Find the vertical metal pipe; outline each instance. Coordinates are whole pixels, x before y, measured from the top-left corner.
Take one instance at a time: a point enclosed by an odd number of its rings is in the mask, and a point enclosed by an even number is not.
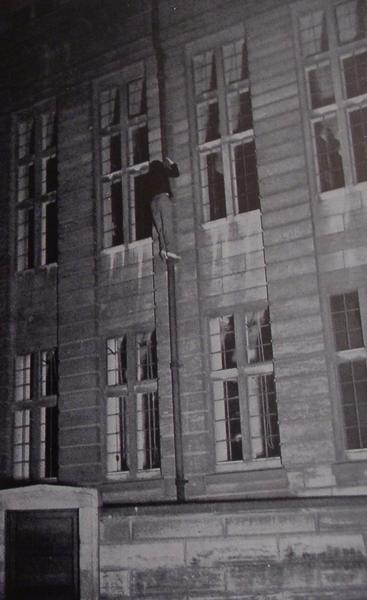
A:
[[[166,264],[167,268],[168,302],[170,345],[171,360],[170,364],[171,374],[173,418],[175,461],[176,477],[175,481],[177,497],[177,501],[181,503],[185,501],[185,485],[182,434],[179,370],[180,369],[178,350],[176,293],[175,263],[169,259]],[[165,59],[163,50],[160,41],[159,0],[152,0],[152,38],[157,66],[157,72],[159,99],[159,105],[161,136],[162,155],[167,156],[167,123],[166,119],[167,111],[167,107],[165,85]]]

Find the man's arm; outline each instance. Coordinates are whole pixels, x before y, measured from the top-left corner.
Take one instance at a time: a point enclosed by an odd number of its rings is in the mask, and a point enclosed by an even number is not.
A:
[[[164,165],[166,172],[168,176],[174,178],[178,177],[180,173],[179,172],[178,165],[168,157],[167,156],[164,160]]]

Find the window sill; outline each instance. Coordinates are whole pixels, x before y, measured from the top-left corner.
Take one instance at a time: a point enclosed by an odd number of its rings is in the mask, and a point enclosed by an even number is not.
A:
[[[347,450],[346,453],[347,458],[352,461],[367,460],[367,447],[363,449]]]
[[[131,474],[129,471],[124,471],[113,473],[107,473],[107,479],[109,482],[116,481],[129,481],[129,483],[133,483],[141,480],[152,479],[161,479],[161,473],[160,469],[151,469],[144,471],[138,471],[136,475]]]
[[[200,225],[203,230],[208,230],[223,227],[232,223],[245,222],[248,224],[252,222],[258,231],[261,231],[261,212],[259,208],[254,210],[245,212],[231,215],[229,215],[223,218],[205,222]]]
[[[240,461],[221,463],[216,463],[216,473],[223,473],[243,471],[258,471],[267,469],[278,468],[282,467],[281,460],[280,457],[273,458],[255,459],[250,462]]]
[[[32,273],[45,272],[55,269],[59,266],[57,262],[53,262],[47,264],[35,266],[36,267],[29,268],[22,270],[16,271],[15,274],[18,278],[26,274]]]
[[[129,250],[133,251],[136,249],[140,250],[141,249],[147,249],[151,248],[152,244],[152,237],[148,237],[150,238],[145,238],[141,240],[132,241],[127,244],[121,244],[101,249],[101,255],[112,255],[116,253],[124,253]]]

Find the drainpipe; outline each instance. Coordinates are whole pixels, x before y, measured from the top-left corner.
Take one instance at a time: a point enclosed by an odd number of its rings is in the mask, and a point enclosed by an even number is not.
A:
[[[175,482],[176,486],[177,502],[181,503],[185,502],[185,485],[187,482],[184,476],[184,466],[182,436],[181,407],[180,394],[178,342],[177,329],[177,313],[175,267],[175,262],[168,260],[166,264],[167,268],[168,302],[170,346],[171,363],[170,361],[172,392],[173,424],[174,436],[175,462],[176,477]],[[162,153],[163,157],[167,155],[166,90],[165,92],[165,74],[164,63],[165,59],[163,50],[160,43],[159,14],[159,0],[152,0],[151,22],[152,26],[152,39],[157,65],[157,70],[161,139]]]

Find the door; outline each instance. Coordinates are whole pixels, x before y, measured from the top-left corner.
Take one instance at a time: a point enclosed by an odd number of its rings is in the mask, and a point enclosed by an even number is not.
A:
[[[78,510],[40,510],[38,511],[8,511],[6,515],[6,600],[79,600],[79,568],[78,529]]]

